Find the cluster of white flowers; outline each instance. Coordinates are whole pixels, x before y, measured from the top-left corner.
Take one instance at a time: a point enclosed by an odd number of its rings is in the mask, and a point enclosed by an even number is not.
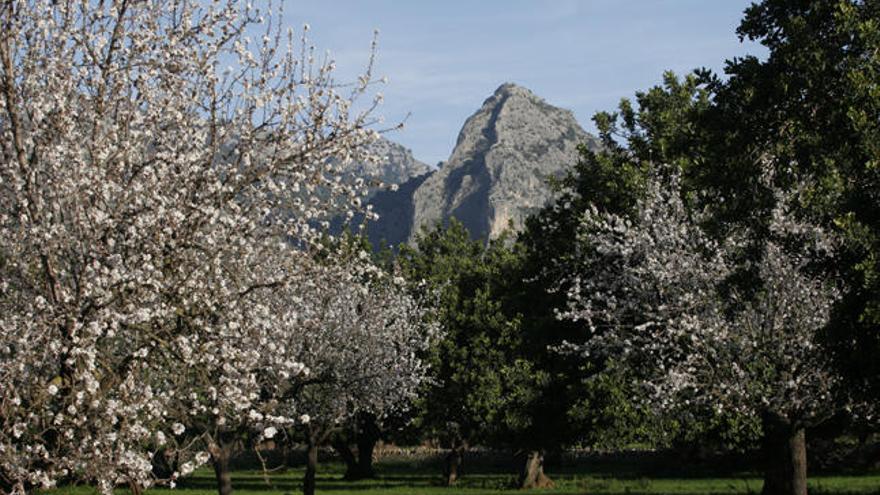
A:
[[[427,366],[422,355],[438,336],[438,326],[427,323],[426,308],[411,296],[398,279],[364,262],[355,254],[348,263],[320,266],[321,276],[304,280],[297,290],[300,294],[295,303],[279,307],[291,329],[286,339],[277,339],[277,351],[304,363],[311,372],[296,401],[285,403],[290,409],[285,415],[291,417],[298,413],[300,423],[309,424],[311,431],[327,432],[359,412],[368,412],[379,418],[410,405],[420,385],[427,377]]]
[[[682,202],[678,174],[667,171],[655,173],[633,219],[598,212],[595,208],[585,213],[578,241],[580,250],[568,281],[568,307],[560,317],[585,322],[593,334],[585,345],[573,346],[578,351],[606,356],[613,365],[627,366],[647,389],[646,397],[660,410],[674,410],[686,404],[716,411],[727,410],[756,417],[772,415],[793,424],[808,425],[836,407],[832,394],[836,379],[819,344],[819,334],[829,321],[831,308],[838,297],[836,288],[814,269],[817,262],[832,254],[834,238],[815,225],[796,220],[793,211],[795,195],[776,192],[776,204],[769,219],[769,235],[738,231],[719,244],[704,232],[702,214],[690,212]],[[752,276],[757,283],[750,294],[738,289],[731,275]],[[766,178],[767,187],[773,188],[772,178]]]
[[[331,61],[316,63],[307,40],[283,31],[275,15],[234,0],[211,2],[52,2],[17,0],[0,5],[0,261],[0,491],[19,493],[69,478],[94,482],[106,493],[121,482],[146,487],[154,483],[151,464],[158,449],[177,451],[180,476],[209,460],[205,450],[220,433],[242,427],[270,433],[273,427],[311,420],[294,406],[289,391],[309,372],[303,350],[288,343],[307,333],[332,327],[307,313],[311,304],[350,300],[339,280],[328,279],[311,254],[322,223],[360,208],[364,188],[339,179],[352,161],[371,160],[366,151],[376,138],[370,104],[360,113],[354,101],[371,91],[370,69],[353,87],[334,84]],[[380,354],[379,361],[389,369],[406,365],[411,345],[389,341],[399,335],[389,329],[410,310],[411,300],[401,297],[366,303],[368,311],[384,312],[384,326],[372,324],[360,331],[382,331],[382,345],[403,350],[400,363]],[[256,44],[246,36],[257,25],[267,34]]]

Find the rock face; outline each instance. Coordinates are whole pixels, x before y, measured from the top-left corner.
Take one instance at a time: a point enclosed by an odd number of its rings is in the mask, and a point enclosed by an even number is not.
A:
[[[373,209],[379,216],[379,220],[368,223],[366,229],[368,238],[373,247],[378,250],[384,247],[396,247],[409,241],[413,229],[414,209],[413,196],[417,189],[436,172],[432,171],[423,175],[415,177],[399,185],[397,191],[385,190],[377,192],[369,202]]]
[[[386,185],[401,184],[414,177],[423,175],[430,171],[430,166],[414,158],[411,151],[401,145],[382,137],[372,145],[372,150],[380,159],[378,163],[359,163],[351,168],[350,176],[363,178],[369,182],[380,182]],[[373,196],[385,188],[371,187],[369,197]]]
[[[552,200],[552,192],[547,182],[550,177],[561,177],[578,159],[577,146],[582,143],[593,149],[599,148],[599,141],[581,128],[570,111],[550,105],[527,89],[508,83],[500,86],[464,124],[450,158],[440,168],[402,183],[397,191],[384,191],[377,194],[371,202],[381,220],[368,225],[367,232],[375,247],[411,242],[422,227],[432,228],[438,224],[447,224],[452,217],[460,220],[476,240],[496,237],[507,228],[520,229],[527,217]]]
[[[510,226],[517,230],[522,227],[526,218],[552,200],[552,193],[546,179],[552,176],[559,177],[577,161],[577,145],[584,144],[594,149],[599,146],[598,140],[582,129],[570,111],[552,106],[523,87],[508,83],[500,86],[465,123],[451,156],[443,166],[429,175],[402,186],[396,195],[383,197],[381,203],[375,205],[380,216],[380,224],[373,230],[382,232],[386,241],[401,239],[412,241],[422,227],[431,228],[438,223],[446,223],[453,217],[462,222],[474,238],[492,238]],[[392,210],[393,203],[399,204],[399,212],[412,213],[412,221],[406,222]],[[392,216],[384,223],[381,219],[383,214]]]

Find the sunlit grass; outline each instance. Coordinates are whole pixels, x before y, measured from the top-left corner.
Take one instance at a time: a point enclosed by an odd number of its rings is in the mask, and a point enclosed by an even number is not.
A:
[[[501,468],[483,466],[464,476],[454,488],[442,487],[440,466],[435,462],[410,461],[406,462],[383,462],[376,465],[380,474],[377,479],[357,481],[342,480],[342,466],[335,463],[322,464],[319,469],[317,493],[330,495],[393,495],[450,495],[454,494],[487,495],[516,493],[514,474]],[[754,473],[725,476],[701,476],[684,472],[668,476],[657,474],[646,475],[637,468],[625,469],[618,466],[613,469],[586,466],[568,466],[548,473],[557,485],[554,489],[533,490],[528,493],[609,495],[616,494],[668,495],[757,494],[761,491],[761,479]],[[233,473],[233,486],[235,494],[298,494],[301,490],[303,468],[294,468],[265,477],[261,471],[241,470]],[[880,471],[858,475],[819,475],[810,477],[809,486],[811,494],[880,494]],[[213,472],[203,469],[183,481],[173,490],[165,488],[149,490],[150,495],[212,495],[217,493]],[[90,486],[52,490],[48,495],[61,494],[91,495],[96,492]],[[120,495],[127,490],[119,490]]]

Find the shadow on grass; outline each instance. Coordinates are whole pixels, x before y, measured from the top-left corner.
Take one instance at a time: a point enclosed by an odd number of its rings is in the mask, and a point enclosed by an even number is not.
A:
[[[447,488],[442,483],[443,461],[441,456],[417,458],[385,458],[375,464],[379,475],[376,479],[353,481],[343,479],[344,465],[338,462],[322,462],[318,467],[317,493],[396,495],[496,495],[520,493],[567,495],[744,495],[761,493],[761,482],[756,467],[716,459],[703,462],[687,462],[680,457],[651,452],[610,455],[588,455],[554,460],[548,464],[547,472],[556,483],[556,488],[547,490],[520,491],[515,488],[517,465],[511,462],[512,455],[471,455],[466,458],[464,475],[455,487]],[[301,493],[304,468],[300,466],[270,474],[267,482],[262,472],[253,468],[235,470],[232,475],[234,492],[243,495],[297,495]],[[811,472],[810,495],[880,495],[880,470],[840,474],[824,473],[818,476]],[[216,482],[212,471],[203,468],[192,476],[181,481],[175,490],[160,489],[152,490],[146,495],[212,495],[216,493]],[[66,494],[91,495],[96,493],[92,487],[68,487],[50,491],[47,495]],[[125,494],[128,490],[121,489],[116,493]]]
[[[554,489],[523,492],[515,488],[516,475],[496,472],[468,473],[455,487],[447,488],[442,485],[442,476],[433,469],[420,471],[411,467],[378,463],[377,467],[383,474],[376,478],[356,481],[344,480],[338,466],[330,464],[326,473],[318,473],[317,492],[350,493],[456,495],[460,493],[475,495],[495,495],[505,493],[543,493],[561,495],[625,495],[744,495],[761,493],[761,480],[754,476],[686,477],[669,475],[662,477],[641,476],[621,477],[619,473],[589,474],[584,470],[568,469],[569,473],[549,472],[558,485]],[[294,469],[271,476],[268,485],[261,473],[250,471],[233,473],[233,485],[236,492],[287,494],[295,495],[301,492],[302,469]],[[810,480],[810,494],[815,495],[880,495],[880,474],[857,477],[845,476],[815,477]],[[207,472],[201,472],[181,483],[177,492],[215,493],[216,485],[213,476]]]

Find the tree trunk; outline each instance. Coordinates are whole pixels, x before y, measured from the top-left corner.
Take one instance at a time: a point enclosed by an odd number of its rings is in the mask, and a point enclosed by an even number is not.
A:
[[[554,488],[554,483],[544,472],[544,455],[543,451],[530,451],[527,455],[519,480],[519,487],[523,489],[542,488]]]
[[[373,465],[373,456],[376,445],[381,437],[381,431],[377,424],[373,415],[369,414],[359,414],[350,437],[343,432],[333,435],[331,445],[346,465],[346,470],[344,476],[344,480],[356,480],[372,478],[376,477]],[[353,451],[350,445],[352,437],[357,446],[357,452]]]
[[[358,446],[357,479],[368,479],[375,478],[375,472],[373,466],[373,453],[378,440],[375,438],[364,439],[358,438]]]
[[[318,443],[316,438],[312,434],[308,434],[308,440],[307,463],[303,485],[303,495],[314,495],[316,487],[316,476],[318,460]]]
[[[359,468],[357,459],[345,439],[337,436],[332,441],[331,445],[343,461],[345,463],[346,469],[344,476],[344,480],[353,480],[358,479]]]
[[[769,422],[765,420],[764,425],[765,429],[764,433],[765,469],[764,483],[762,491],[762,495],[807,495],[807,460],[806,455],[805,432],[803,427],[797,426],[793,427],[787,424],[779,422]]]
[[[231,455],[229,448],[225,446],[213,445],[209,450],[215,473],[219,495],[231,495],[233,491],[231,480],[231,475],[229,463]]]
[[[152,472],[155,477],[161,479],[165,479],[170,478],[175,471],[179,468],[176,455],[172,455],[166,448],[155,453],[152,459]]]
[[[372,415],[363,417],[357,435],[358,457],[357,473],[358,479],[366,479],[375,477],[375,472],[373,468],[373,456],[375,447],[381,436],[381,432]]]
[[[445,475],[445,483],[447,486],[451,486],[455,485],[461,474],[461,466],[463,461],[464,447],[460,445],[454,445],[446,457],[446,463],[444,475]]]

